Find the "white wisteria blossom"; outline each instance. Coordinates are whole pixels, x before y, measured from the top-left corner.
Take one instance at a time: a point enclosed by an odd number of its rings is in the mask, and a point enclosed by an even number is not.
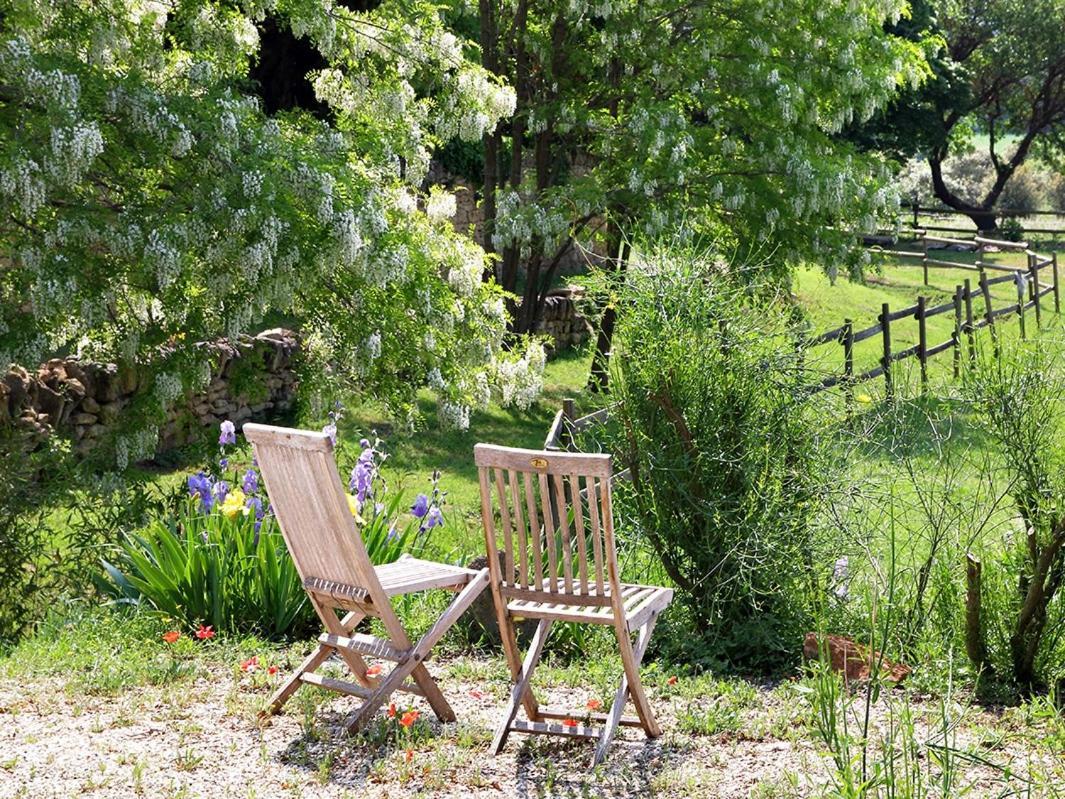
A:
[[[467,424],[475,386],[496,385],[497,358],[506,329],[499,287],[481,279],[485,253],[445,222],[454,214],[454,195],[422,192],[433,149],[454,136],[476,141],[514,110],[515,93],[469,56],[463,39],[445,26],[440,8],[426,0],[385,0],[363,13],[334,0],[158,2],[106,0],[90,3],[0,2],[0,261],[15,268],[0,269],[0,360],[34,365],[57,352],[72,351],[154,370],[155,379],[144,382],[151,401],[131,404],[129,431],[112,453],[121,465],[143,454],[134,431],[160,424],[169,406],[202,380],[204,351],[198,342],[244,334],[278,313],[297,320],[304,335],[307,391],[359,391],[385,401],[405,420],[413,415],[417,391],[431,384],[441,395],[449,420]],[[330,113],[269,113],[250,70],[261,61],[259,27],[266,22],[303,39],[320,54],[324,66],[308,77]]]

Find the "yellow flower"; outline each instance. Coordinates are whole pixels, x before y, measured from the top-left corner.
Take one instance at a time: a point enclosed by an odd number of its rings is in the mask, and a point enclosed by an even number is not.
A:
[[[872,403],[872,397],[867,394],[862,393],[857,395],[856,395],[855,399],[859,402],[866,403]]]
[[[248,510],[245,506],[246,497],[242,490],[238,488],[228,493],[220,507],[220,512],[229,519],[233,519],[239,514],[247,514]]]
[[[360,525],[365,525],[365,521],[361,516],[359,512],[360,508],[357,498],[351,494],[346,495],[349,509],[356,522]]]

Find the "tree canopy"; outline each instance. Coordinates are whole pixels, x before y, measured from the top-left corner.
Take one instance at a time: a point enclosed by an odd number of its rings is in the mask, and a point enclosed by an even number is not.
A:
[[[943,42],[930,61],[934,77],[916,91],[905,93],[869,126],[860,127],[854,136],[868,147],[891,147],[897,155],[921,154],[929,163],[933,194],[945,205],[969,216],[980,230],[995,229],[997,211],[1010,180],[1033,153],[1055,162],[1065,153],[1065,4],[1060,0],[1036,0],[1022,3],[1015,0],[939,0],[935,2],[917,2],[911,28],[903,35],[937,37]],[[952,185],[944,166],[948,158],[975,150],[984,151],[992,174],[979,196],[972,196],[959,185]]]
[[[780,269],[810,256],[835,265],[854,258],[853,229],[866,226],[893,201],[883,187],[883,163],[877,156],[860,157],[854,147],[832,135],[852,120],[867,118],[902,87],[916,85],[926,74],[922,43],[884,33],[884,24],[905,12],[905,3],[875,1],[856,3],[681,2],[677,0],[549,3],[481,1],[455,4],[459,29],[473,29],[476,14],[485,66],[513,85],[518,95],[515,115],[484,140],[484,201],[489,222],[490,245],[502,255],[497,274],[505,288],[514,289],[518,261],[529,265],[524,304],[531,306],[545,289],[560,254],[593,219],[607,215],[631,236],[655,236],[695,218],[746,251],[771,253]]]
[[[392,0],[362,14],[323,0],[216,2],[206,0],[65,2],[5,0],[0,5],[0,362],[33,365],[49,355],[68,353],[152,365],[156,376],[140,410],[149,423],[157,411],[207,378],[196,342],[243,333],[265,319],[298,318],[318,371],[410,411],[417,388],[428,385],[440,392],[448,421],[461,425],[492,388],[508,381],[508,396],[524,400],[535,380],[539,356],[501,352],[505,323],[501,291],[481,279],[485,253],[450,227],[446,198],[419,195],[433,148],[454,137],[475,141],[513,111],[514,93],[467,56],[462,41],[445,29],[434,5],[418,0]],[[258,24],[268,20],[312,44],[325,63],[308,77],[327,114],[264,108],[248,75],[260,57]]]

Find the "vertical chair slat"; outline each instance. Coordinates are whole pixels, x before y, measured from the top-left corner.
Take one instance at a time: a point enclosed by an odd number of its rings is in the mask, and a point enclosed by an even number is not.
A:
[[[578,555],[578,589],[580,593],[587,595],[588,591],[588,581],[587,550],[585,538],[585,531],[579,477],[575,474],[570,474],[570,492],[572,499],[574,515],[574,524]]]
[[[538,477],[541,507],[543,512],[544,532],[547,554],[550,580],[548,590],[553,593],[558,591],[558,566],[555,539],[555,528],[551,504],[551,495],[546,474],[540,473]]]
[[[604,591],[603,551],[600,536],[600,524],[596,481],[594,477],[586,476],[585,480],[587,488],[588,503],[590,516],[591,533],[593,541],[593,553],[595,564],[596,591],[601,596]]]
[[[479,467],[478,472],[482,501],[482,522],[485,527],[489,571],[494,575],[498,569],[497,541],[493,510],[491,506],[491,493],[488,467]]]
[[[573,587],[572,548],[570,538],[570,529],[568,518],[570,505],[567,501],[563,475],[555,474],[553,478],[553,483],[558,522],[558,531],[561,538],[561,554],[563,574],[563,592],[572,593]]]
[[[528,553],[529,539],[527,532],[522,510],[522,502],[516,473],[512,470],[506,470],[510,488],[510,493],[513,503],[515,526],[516,527],[519,564],[518,583],[520,587],[525,588],[529,587]]]
[[[501,519],[503,530],[504,552],[504,571],[503,582],[508,585],[513,585],[515,580],[514,571],[513,544],[510,515],[508,507],[507,497],[501,468],[493,469],[499,499]]]
[[[522,477],[525,487],[526,503],[528,514],[528,525],[530,533],[534,574],[534,580],[533,587],[537,590],[542,590],[544,578],[542,564],[542,551],[541,530],[537,514],[532,478],[529,473],[523,473]]]

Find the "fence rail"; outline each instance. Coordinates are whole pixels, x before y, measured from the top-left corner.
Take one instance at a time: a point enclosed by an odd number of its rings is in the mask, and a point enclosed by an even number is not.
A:
[[[951,217],[966,217],[964,213],[946,206],[938,207],[916,205],[907,202],[900,205],[900,215],[912,220],[912,228],[947,233],[977,233],[975,226],[963,227],[936,224],[936,220],[951,221]],[[1029,211],[1021,209],[996,209],[995,214],[1001,218],[1031,219],[1036,221],[1040,218],[1051,220],[1049,224],[1059,226],[1053,227],[1024,225],[1026,234],[1037,234],[1041,236],[1049,236],[1056,244],[1058,236],[1065,236],[1065,211],[1060,210],[1044,211]],[[922,224],[922,218],[932,219],[932,224]]]

